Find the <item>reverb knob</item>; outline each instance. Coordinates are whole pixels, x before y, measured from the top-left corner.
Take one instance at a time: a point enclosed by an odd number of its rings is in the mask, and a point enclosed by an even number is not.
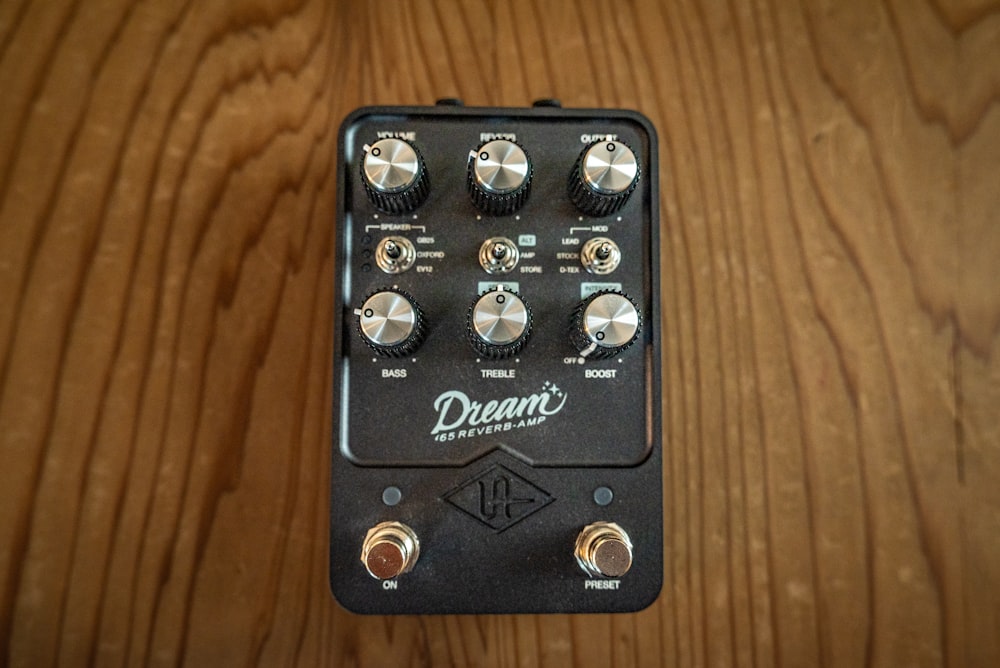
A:
[[[353,311],[358,318],[359,331],[366,343],[379,355],[391,357],[400,357],[408,355],[416,349],[424,338],[426,326],[422,312],[413,297],[401,290],[394,288],[387,288],[375,292],[368,297],[360,308]]]
[[[632,345],[637,338],[640,329],[641,317],[637,305],[625,294],[614,291],[602,291],[593,294],[578,305],[572,316],[571,335],[573,343],[582,358],[599,359],[613,357]]]
[[[531,311],[523,299],[515,292],[507,290],[502,284],[481,294],[469,309],[467,332],[471,344],[481,355],[494,359],[502,359],[517,354],[523,347],[531,333]]]
[[[405,140],[394,138],[386,138],[364,147],[364,156],[361,162],[361,176],[367,194],[371,202],[382,211],[392,214],[400,214],[412,211],[422,204],[429,192],[429,183],[426,167],[422,157],[416,147]]]
[[[638,159],[630,147],[619,141],[602,140],[589,144],[579,156],[570,175],[569,184],[569,196],[578,209],[587,215],[599,217],[609,215],[622,207],[634,191],[640,178],[640,169]]]
[[[488,215],[500,216],[512,214],[520,208],[527,199],[530,189],[532,173],[531,161],[523,148],[513,141],[504,139],[499,139],[486,142],[477,149],[469,154],[467,187],[471,198],[477,208]]]

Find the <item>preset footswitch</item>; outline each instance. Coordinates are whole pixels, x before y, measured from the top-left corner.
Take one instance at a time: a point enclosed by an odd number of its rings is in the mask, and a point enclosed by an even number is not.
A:
[[[339,135],[334,293],[330,550],[330,584],[337,601],[350,610],[367,614],[560,613],[631,612],[655,601],[663,579],[661,352],[658,149],[655,131],[646,118],[632,111],[569,109],[551,105],[497,109],[444,104],[433,107],[374,107],[357,110],[344,121]]]
[[[613,578],[625,575],[632,566],[633,546],[628,534],[618,524],[611,522],[596,522],[585,527],[580,533],[577,539],[574,552],[579,565],[589,576]]]

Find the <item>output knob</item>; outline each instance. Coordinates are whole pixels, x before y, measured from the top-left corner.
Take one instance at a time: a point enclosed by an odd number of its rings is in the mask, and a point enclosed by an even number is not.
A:
[[[362,180],[369,199],[378,209],[391,214],[400,214],[412,211],[422,204],[429,193],[429,182],[425,165],[421,155],[415,146],[404,140],[395,138],[386,138],[364,147],[364,156],[361,163]]]
[[[627,349],[637,339],[640,327],[641,318],[637,305],[625,294],[613,291],[602,291],[594,294],[581,302],[573,313],[571,327],[571,338],[580,356],[590,359],[600,359],[612,357]]]
[[[622,142],[602,140],[593,143],[586,147],[577,160],[571,173],[569,183],[569,197],[581,212],[596,217],[606,216],[620,209],[627,201],[635,189],[640,177],[640,170],[638,160],[632,149]]]
[[[470,308],[468,314],[467,333],[472,346],[483,356],[495,359],[502,359],[517,354],[523,347],[531,332],[531,310],[519,295],[501,285],[480,295]]]
[[[530,189],[532,173],[531,161],[521,146],[510,140],[500,139],[486,142],[469,155],[467,187],[472,201],[479,210],[489,215],[500,216],[512,214],[520,208],[527,199]]]
[[[359,309],[355,309],[354,313],[358,318],[359,330],[366,343],[379,355],[390,357],[400,357],[408,355],[414,351],[423,340],[426,326],[422,312],[413,297],[401,290],[393,288],[386,288],[371,294]]]

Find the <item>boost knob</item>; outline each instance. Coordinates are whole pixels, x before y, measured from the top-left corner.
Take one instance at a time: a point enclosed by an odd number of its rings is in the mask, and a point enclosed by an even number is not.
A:
[[[416,349],[422,341],[425,333],[425,324],[422,312],[414,299],[406,292],[396,289],[384,289],[371,294],[360,308],[353,311],[359,320],[359,330],[366,343],[379,355],[391,357],[400,357],[408,355]]]
[[[467,330],[469,339],[473,346],[481,355],[495,359],[506,358],[518,353],[523,347],[531,332],[531,313],[529,307],[517,293],[508,290],[501,285],[483,293],[469,309]]]
[[[362,180],[368,197],[375,206],[386,213],[401,214],[414,210],[425,200],[429,192],[429,183],[423,159],[416,147],[404,140],[393,138],[386,138],[364,147],[365,154],[361,163]]]
[[[585,214],[598,217],[609,215],[622,207],[635,189],[640,177],[640,172],[638,160],[634,152],[622,142],[602,140],[591,144],[585,148],[577,160],[571,173],[569,183],[569,195],[574,204]]]
[[[573,313],[571,328],[571,338],[581,357],[592,359],[601,359],[615,356],[630,346],[638,336],[641,318],[636,304],[627,296],[621,293],[612,291],[602,291],[594,294],[581,302]]]
[[[529,194],[532,172],[531,162],[524,150],[516,142],[501,139],[486,142],[469,155],[468,176],[468,189],[472,200],[477,208],[488,215],[499,216],[512,214],[522,206]]]

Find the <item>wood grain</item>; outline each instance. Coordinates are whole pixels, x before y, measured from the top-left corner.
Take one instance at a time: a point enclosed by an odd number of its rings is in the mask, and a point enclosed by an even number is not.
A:
[[[553,666],[1000,665],[1000,26],[1000,4],[992,0],[809,0],[572,2],[568,0],[358,3],[282,0],[231,3],[10,0],[0,5],[0,629],[0,662],[14,666],[164,664]],[[616,616],[357,617],[338,609],[325,584],[336,130],[346,112],[365,104],[425,104],[448,95],[476,105],[524,105],[539,97],[559,97],[568,107],[635,107],[654,119],[661,137],[663,243],[666,586],[657,604],[640,614]]]

